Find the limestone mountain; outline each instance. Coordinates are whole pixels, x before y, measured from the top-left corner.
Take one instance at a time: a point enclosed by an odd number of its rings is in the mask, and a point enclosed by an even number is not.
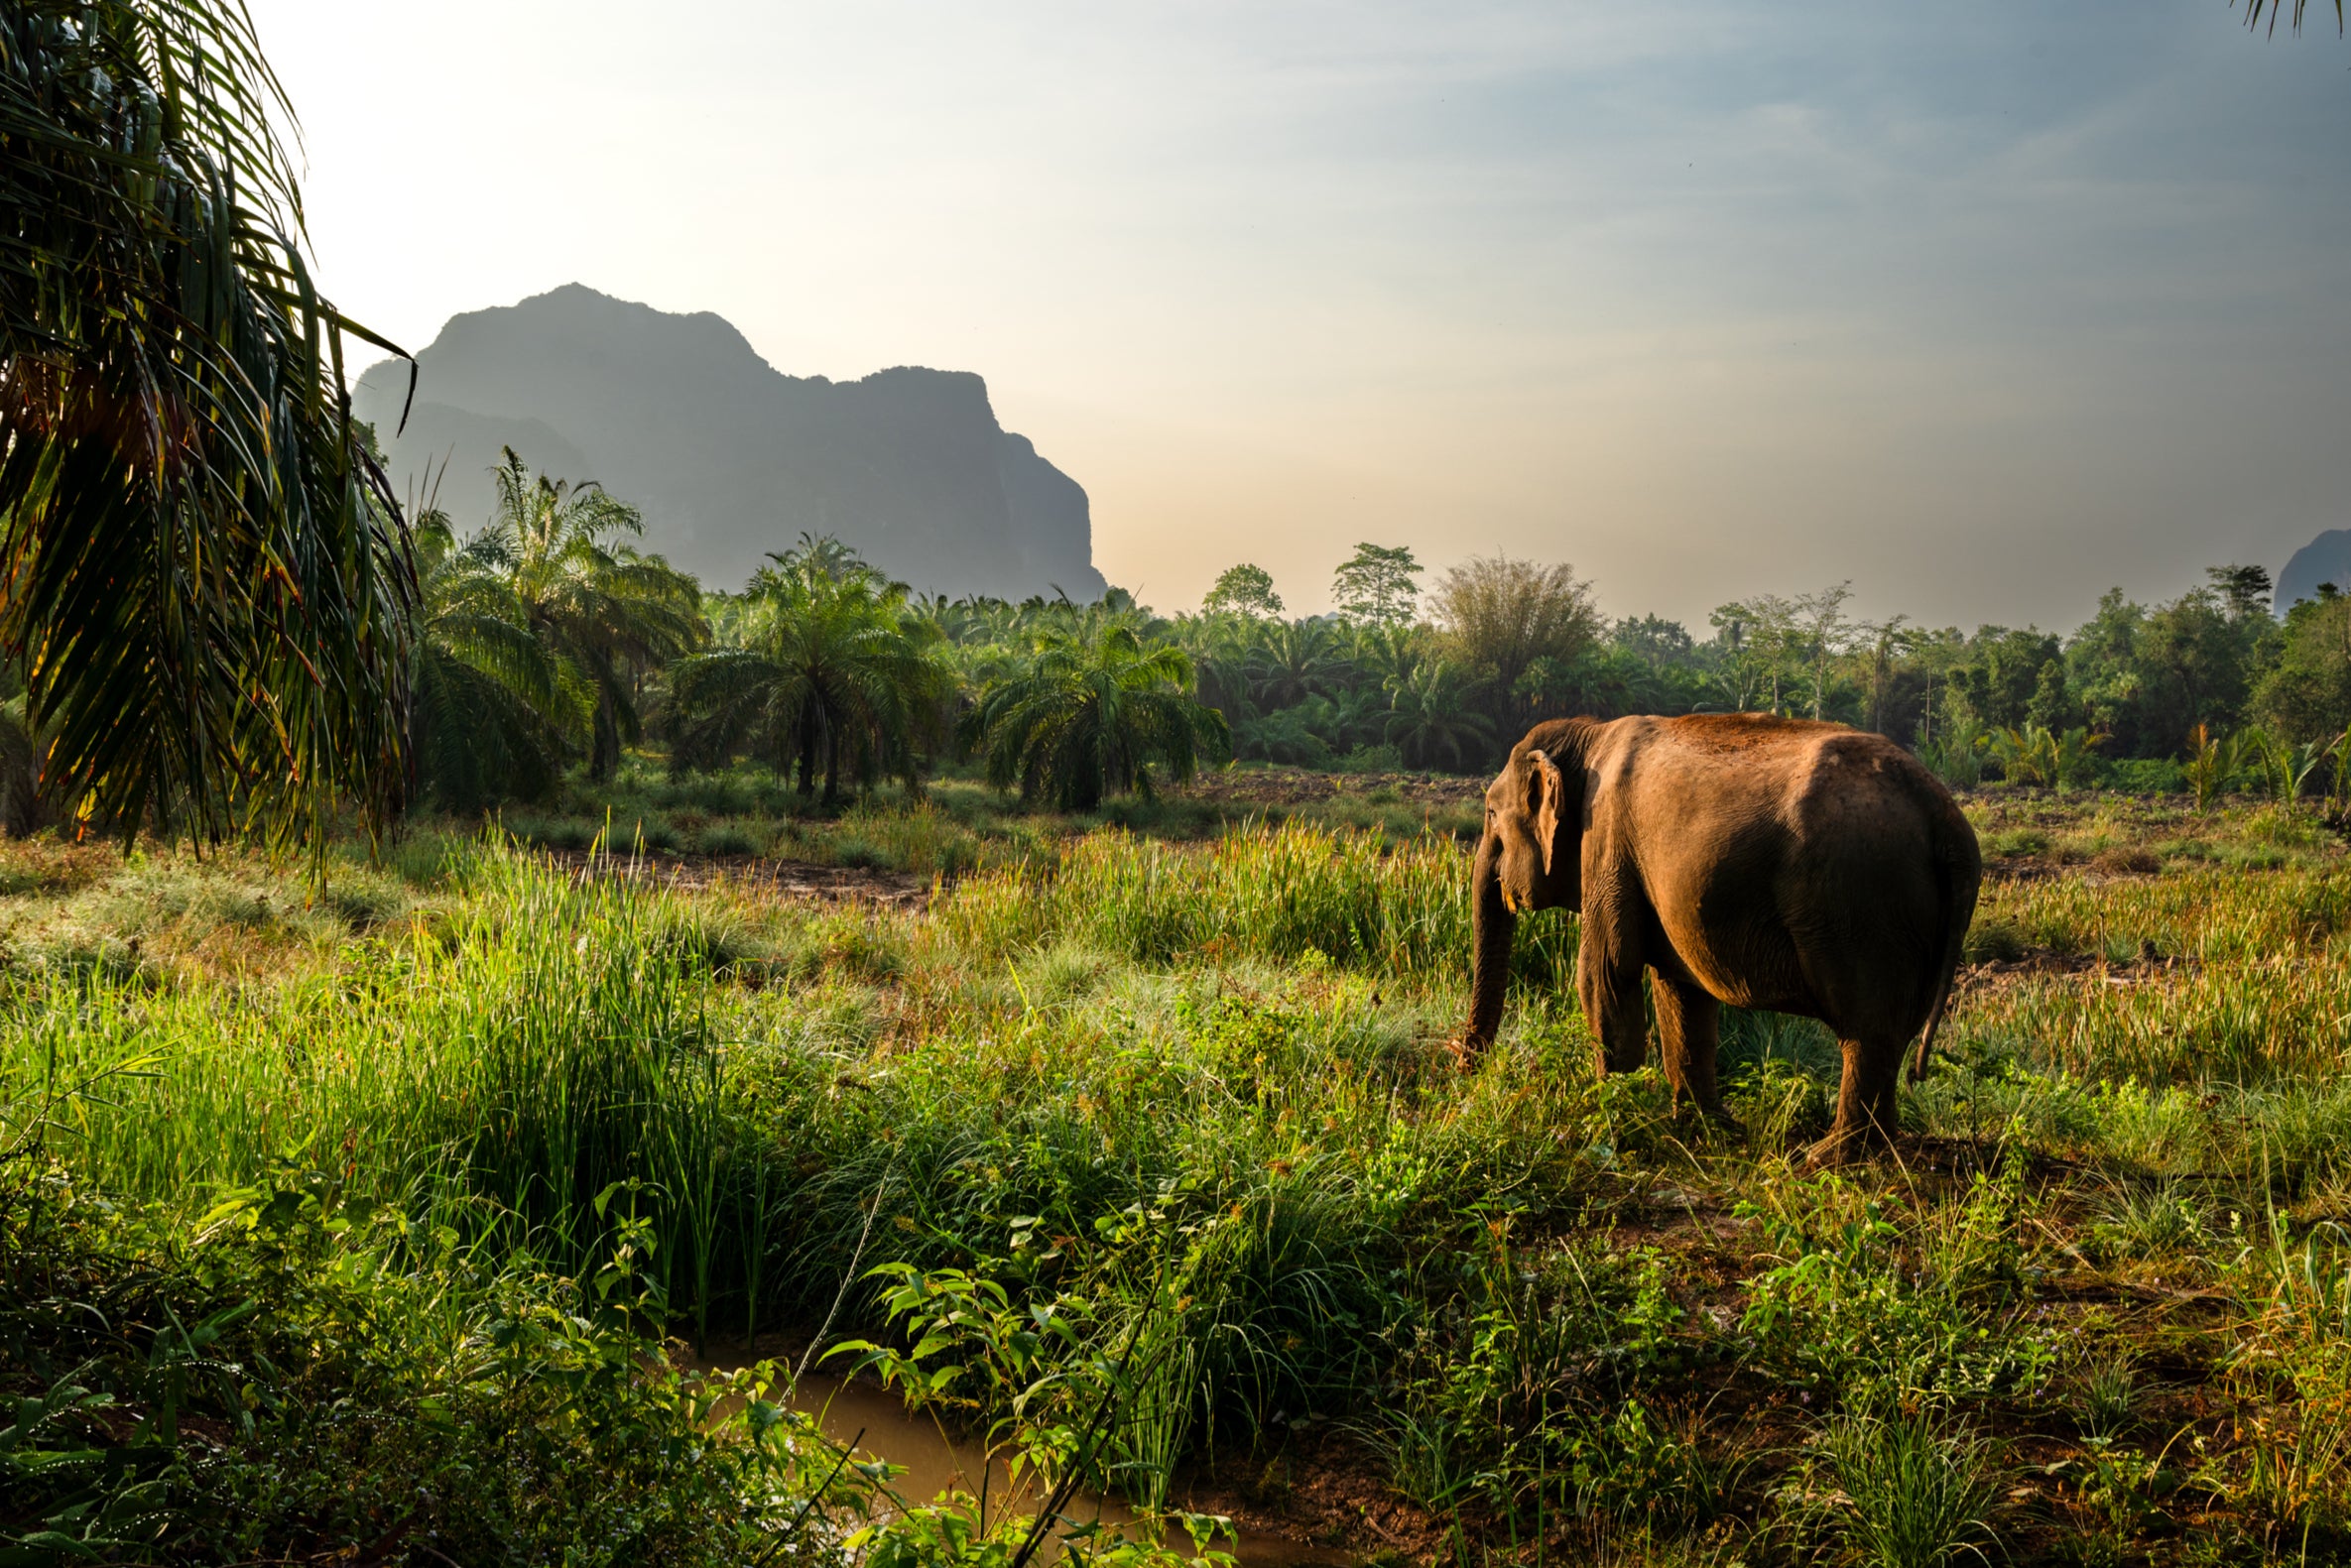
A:
[[[2322,532],[2294,553],[2278,575],[2274,602],[2277,613],[2282,615],[2301,598],[2316,598],[2320,583],[2330,583],[2351,593],[2351,529],[2337,529]]]
[[[463,532],[489,517],[499,446],[510,443],[533,467],[564,478],[595,479],[645,513],[648,546],[715,588],[732,589],[803,532],[834,535],[920,591],[1023,597],[1059,588],[1080,601],[1099,596],[1105,581],[1092,564],[1089,505],[1083,489],[998,422],[979,375],[909,367],[886,369],[853,382],[787,376],[769,365],[734,327],[715,313],[672,314],[571,285],[512,305],[456,315],[419,356],[416,398],[405,431],[397,435],[408,366],[390,361],[368,370],[354,391],[355,412],[378,428],[396,487],[415,494],[438,474],[437,500]]]

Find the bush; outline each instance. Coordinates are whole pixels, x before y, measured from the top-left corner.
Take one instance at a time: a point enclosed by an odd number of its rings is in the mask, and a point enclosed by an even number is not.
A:
[[[54,1173],[0,1207],[0,1240],[9,1256],[41,1259],[39,1269],[0,1273],[0,1342],[11,1346],[0,1386],[16,1417],[14,1453],[0,1453],[0,1561],[179,1563],[324,1560],[318,1545],[367,1541],[370,1561],[736,1564],[791,1538],[819,1486],[844,1513],[871,1485],[853,1471],[844,1485],[810,1419],[782,1412],[757,1373],[706,1378],[674,1370],[626,1289],[608,1292],[512,1253],[501,1260],[459,1243],[451,1227],[347,1208],[334,1173],[279,1163],[257,1187],[233,1192],[191,1228],[180,1215],[92,1200]],[[840,1527],[829,1508],[815,1512],[824,1533]],[[786,1561],[811,1560],[814,1540]]]
[[[2165,758],[2114,760],[2105,766],[2100,782],[2102,786],[2116,791],[2137,794],[2172,794],[2185,792],[2187,785],[2186,776],[2178,762]]]

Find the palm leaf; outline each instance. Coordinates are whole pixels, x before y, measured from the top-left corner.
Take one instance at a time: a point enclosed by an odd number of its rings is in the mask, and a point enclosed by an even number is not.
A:
[[[372,828],[398,803],[405,778],[413,578],[408,540],[391,490],[347,415],[341,351],[345,332],[381,343],[318,298],[299,248],[302,208],[289,155],[273,127],[292,116],[236,0],[20,0],[0,16],[0,645],[23,672],[35,724],[45,732],[44,784],[124,830],[169,820],[212,840],[240,830],[321,842],[339,802],[352,801]]]

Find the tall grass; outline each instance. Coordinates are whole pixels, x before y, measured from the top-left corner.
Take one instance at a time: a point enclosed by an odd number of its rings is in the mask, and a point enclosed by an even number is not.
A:
[[[1003,949],[1073,937],[1138,963],[1167,964],[1180,956],[1209,961],[1254,957],[1291,962],[1316,954],[1337,965],[1421,982],[1464,976],[1470,931],[1467,856],[1452,842],[1427,838],[1392,845],[1375,833],[1294,824],[1253,826],[1201,847],[1176,846],[1116,832],[1097,833],[1073,844],[1055,863],[1015,868],[966,879],[936,911],[943,927],[967,947]],[[1554,979],[1571,973],[1575,932],[1564,915],[1550,914],[1523,921],[1516,971],[1524,979]]]
[[[659,1219],[661,1279],[685,1308],[702,1305],[719,1265],[719,1207],[754,1146],[729,1138],[719,1050],[707,1024],[714,947],[700,917],[674,898],[595,878],[574,882],[506,849],[474,854],[464,872],[474,895],[456,915],[360,950],[335,974],[299,973],[275,987],[152,986],[133,976],[40,972],[12,980],[0,1000],[10,1025],[0,1043],[0,1098],[23,1114],[35,1086],[137,1060],[146,1071],[79,1102],[57,1147],[88,1177],[120,1196],[201,1203],[289,1160],[325,1172],[359,1200],[474,1217],[488,1211],[511,1238],[563,1266],[582,1267],[596,1258],[611,1226],[594,1199],[621,1181]]]

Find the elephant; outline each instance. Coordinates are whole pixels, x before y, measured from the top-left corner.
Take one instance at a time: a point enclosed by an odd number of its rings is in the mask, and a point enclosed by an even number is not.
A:
[[[1896,1094],[1906,1043],[1918,1037],[1914,1077],[1924,1074],[1978,897],[1982,866],[1975,834],[1942,783],[1888,738],[1828,723],[1747,714],[1550,720],[1529,731],[1489,788],[1473,880],[1472,999],[1468,1022],[1454,1047],[1466,1067],[1493,1039],[1501,1019],[1517,912],[1560,906],[1580,910],[1578,990],[1602,1074],[1638,1069],[1647,1052],[1642,970],[1652,970],[1665,1070],[1677,1107],[1685,1095],[1707,1116],[1728,1124],[1715,1076],[1720,1009],[1725,1004],[1821,1020],[1839,1038],[1843,1071],[1832,1129],[1807,1153],[1812,1165],[1843,1163],[1890,1140],[1897,1130]]]

